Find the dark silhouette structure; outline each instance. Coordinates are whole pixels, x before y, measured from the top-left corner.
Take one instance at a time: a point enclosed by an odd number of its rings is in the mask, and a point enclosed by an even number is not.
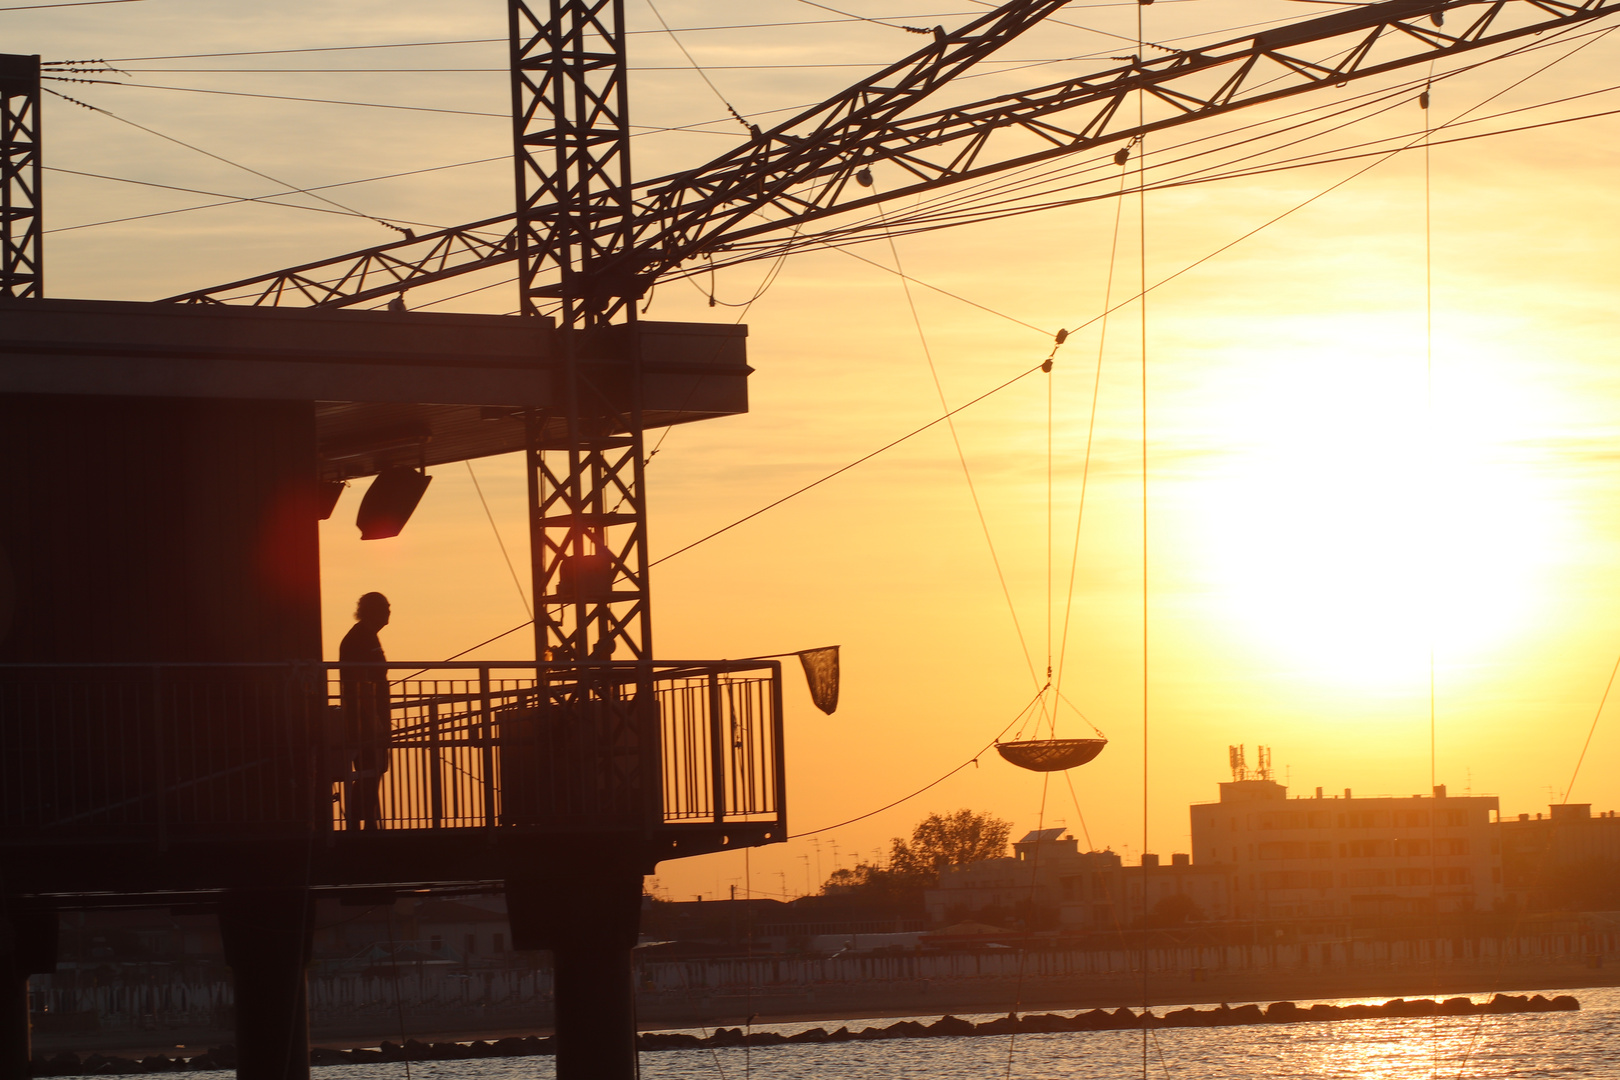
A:
[[[644,182],[631,174],[622,0],[510,0],[515,213],[144,305],[41,298],[39,57],[0,56],[0,507],[0,957],[9,987],[0,1025],[0,1080],[27,1075],[26,975],[51,966],[56,909],[102,903],[216,910],[237,982],[239,1073],[254,1080],[300,1080],[307,1072],[302,991],[312,892],[383,898],[403,890],[505,886],[515,946],[555,953],[559,1077],[628,1080],[635,1072],[629,970],[641,876],[663,859],[785,839],[779,665],[654,659],[642,466],[646,430],[746,410],[744,327],[641,321],[635,301],[694,256],[718,266],[789,252],[837,215],[1272,100],[1605,16],[1620,0],[1549,6],[1538,0],[1388,0],[967,105],[922,112],[931,94],[1063,6],[1064,0],[1013,0],[949,32],[938,28],[914,54],[692,170]],[[391,667],[388,760],[371,807],[344,807],[357,755],[345,744],[340,665],[322,664],[317,526],[351,478],[378,477],[360,525],[376,538],[399,532],[436,464],[510,451],[526,455],[537,660]],[[517,263],[522,318],[342,309],[504,262]],[[842,217],[838,237],[880,236],[891,223]],[[899,183],[875,186],[871,167],[892,162]]]
[[[551,393],[563,369],[548,321],[388,312],[261,311],[14,298],[0,303],[8,331],[1,398],[0,545],[9,573],[9,620],[0,648],[0,834],[12,991],[3,1075],[27,1073],[25,976],[51,965],[45,934],[59,908],[117,902],[217,910],[237,984],[240,1073],[279,1080],[307,1073],[301,991],[312,893],[371,895],[481,883],[509,891],[514,945],[556,953],[561,1067],[572,1076],[629,1076],[633,1063],[629,970],[642,877],[662,859],[783,837],[779,668],[773,663],[686,663],[618,658],[592,638],[575,653],[554,639],[548,663],[386,666],[364,691],[343,692],[365,660],[322,664],[317,537],[322,479],[371,475],[411,457],[427,464],[567,439]],[[641,337],[668,347],[648,369],[666,381],[644,398],[664,423],[743,410],[746,371],[737,329],[640,325]],[[537,593],[550,608],[623,604],[592,550]],[[588,539],[636,525],[604,510],[571,525]],[[355,699],[384,714],[351,731]],[[543,539],[562,513],[544,510],[534,530]]]

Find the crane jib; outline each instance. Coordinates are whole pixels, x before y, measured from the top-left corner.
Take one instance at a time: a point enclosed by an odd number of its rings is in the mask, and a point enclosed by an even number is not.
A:
[[[1389,22],[1416,18],[1470,5],[1478,6],[1480,0],[1386,0],[1386,2],[1370,4],[1262,32],[1254,37],[1255,44],[1264,49],[1281,49],[1315,40],[1379,26]]]
[[[632,185],[630,218],[611,224],[633,235],[644,259],[607,259],[598,287],[633,296],[686,259],[727,249],[739,240],[798,230],[811,221],[1217,115],[1525,36],[1538,35],[1615,13],[1620,0],[1387,0],[1234,39],[1229,39],[934,113],[883,117],[883,96],[891,90],[916,102],[918,83],[931,84],[932,73],[914,65],[929,49],[912,55],[909,85],[882,89],[869,79],[699,167]],[[503,215],[169,298],[169,302],[343,307],[383,298],[429,283],[509,262],[517,257],[511,230],[516,215]],[[851,183],[858,171],[881,159],[894,162],[916,179],[877,191]],[[1174,111],[1135,127],[1120,116],[1122,97],[1140,90],[1169,105]],[[1359,33],[1364,39],[1334,61],[1311,60],[1283,51]],[[997,156],[990,137],[1003,130],[1035,133],[1049,146]],[[1009,40],[1029,28],[1015,14],[1052,5],[1029,0],[998,9]],[[1212,92],[1186,80],[1226,65],[1233,75]],[[960,53],[941,47],[934,54],[945,69],[961,63]],[[1081,121],[1058,126],[1053,117],[1072,110]],[[768,256],[738,250],[728,262]],[[1259,60],[1272,62],[1272,76],[1257,75]],[[975,49],[986,56],[994,45],[979,41]],[[774,210],[773,219],[761,222],[757,210]]]

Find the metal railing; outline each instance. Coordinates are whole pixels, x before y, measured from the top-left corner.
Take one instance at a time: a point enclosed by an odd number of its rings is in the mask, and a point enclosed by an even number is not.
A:
[[[11,841],[57,837],[129,839],[293,828],[423,830],[517,827],[562,830],[633,827],[659,829],[781,820],[783,760],[780,669],[774,661],[559,664],[530,663],[0,666],[0,835]]]

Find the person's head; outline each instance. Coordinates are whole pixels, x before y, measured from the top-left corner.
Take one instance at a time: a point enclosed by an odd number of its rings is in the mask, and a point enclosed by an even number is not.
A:
[[[390,618],[390,606],[386,596],[378,592],[368,592],[359,598],[355,612],[355,619],[359,622],[378,627],[386,626]]]

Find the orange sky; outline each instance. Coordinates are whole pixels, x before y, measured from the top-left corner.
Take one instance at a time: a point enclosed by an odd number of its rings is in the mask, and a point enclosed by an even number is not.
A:
[[[1416,152],[1382,164],[1153,292],[1148,308],[1148,851],[1186,850],[1187,803],[1212,798],[1232,742],[1268,745],[1293,788],[1408,794],[1428,788],[1430,651],[1433,655],[1437,779],[1455,790],[1499,794],[1510,814],[1562,798],[1620,645],[1620,439],[1615,430],[1620,230],[1612,194],[1620,123],[1604,118],[1435,148],[1431,162],[1433,337],[1425,333],[1424,161]],[[667,658],[736,657],[841,643],[845,678],[838,715],[815,712],[791,669],[788,718],[792,831],[832,824],[879,807],[963,764],[1020,711],[1045,663],[1047,598],[1061,623],[1100,325],[1093,323],[1061,348],[1053,376],[1056,589],[1046,591],[1046,377],[1036,375],[961,415],[956,427],[1031,658],[1022,652],[948,432],[941,427],[655,571],[655,641]],[[671,432],[649,470],[655,558],[939,415],[923,344],[896,276],[837,251],[797,256],[747,313],[752,413]],[[1102,758],[1047,788],[1043,818],[1133,855],[1143,847],[1143,598],[1139,310],[1109,320],[1063,692],[1113,740]],[[983,307],[915,287],[917,316],[948,401],[958,405],[1041,359],[1056,329],[1081,325],[1101,311],[1116,204],[1107,202],[897,241],[905,272]],[[210,202],[192,194],[48,173],[48,293],[144,300],[390,239],[368,220],[252,204],[77,229],[72,226]],[[89,85],[60,90],[296,185],[324,184],[505,154],[503,119]],[[382,589],[397,612],[384,641],[393,658],[440,658],[520,622],[525,614],[463,465],[441,467],[415,519],[397,541],[358,542],[352,491],[322,532],[330,649],[359,591]],[[137,3],[7,14],[8,48],[62,59],[487,38],[504,33],[502,5],[398,2],[275,6],[143,0]],[[315,74],[156,71],[168,67],[500,67],[497,44],[118,64],[138,83],[505,113],[500,72]],[[683,35],[726,98],[744,113],[811,101],[913,47],[918,39],[868,22]],[[854,826],[752,853],[753,889],[795,893],[937,809],[983,808],[1032,829],[1042,817],[1043,781],[988,756],[917,799]],[[1146,278],[1156,282],[1330,187],[1365,159],[1157,192],[1147,198]],[[239,196],[271,193],[276,185],[63,101],[46,108],[49,165]],[[364,212],[443,226],[506,210],[510,171],[500,161],[329,193]],[[1482,107],[1475,117],[1595,94],[1455,130],[1458,135],[1613,108],[1614,44],[1601,38]],[[1134,6],[1076,6],[1051,26],[1006,50],[1022,61],[1131,51],[1095,29],[1134,33]],[[1154,4],[1147,36],[1160,41],[1316,11],[1281,0]],[[690,70],[637,72],[635,121],[651,126],[714,120],[724,109]],[[1571,43],[1438,83],[1431,118],[1439,125],[1570,51]],[[748,888],[740,853],[662,866],[658,884],[676,898]],[[524,547],[522,466],[499,458],[473,464],[510,550]],[[647,176],[720,151],[737,137],[715,122],[710,133],[638,138],[638,171]],[[1620,732],[1603,717],[1571,798],[1601,804],[1620,776]],[[726,321],[741,314],[678,282],[657,291],[649,318]],[[1423,128],[1411,101],[1305,145],[1318,150]],[[953,8],[849,0],[849,11],[956,26],[974,4]],[[1134,292],[1140,254],[1134,200],[1125,207],[1114,295]],[[1075,61],[980,79],[975,96],[1074,74],[1097,62]],[[735,7],[691,0],[657,8],[677,28],[736,22]],[[792,0],[750,5],[749,23],[838,18]],[[648,33],[632,43],[638,67],[684,67],[668,40]],[[718,274],[717,298],[744,301],[761,281],[763,265]],[[433,308],[504,313],[515,305],[504,285]],[[895,253],[874,243],[857,254],[892,267]],[[630,2],[633,26],[657,27],[645,4]],[[521,656],[522,634],[483,654]],[[1211,132],[1189,127],[1153,152]],[[735,64],[854,65],[740,70]],[[432,297],[502,279],[456,281]],[[1066,712],[1059,734],[1090,730]]]

